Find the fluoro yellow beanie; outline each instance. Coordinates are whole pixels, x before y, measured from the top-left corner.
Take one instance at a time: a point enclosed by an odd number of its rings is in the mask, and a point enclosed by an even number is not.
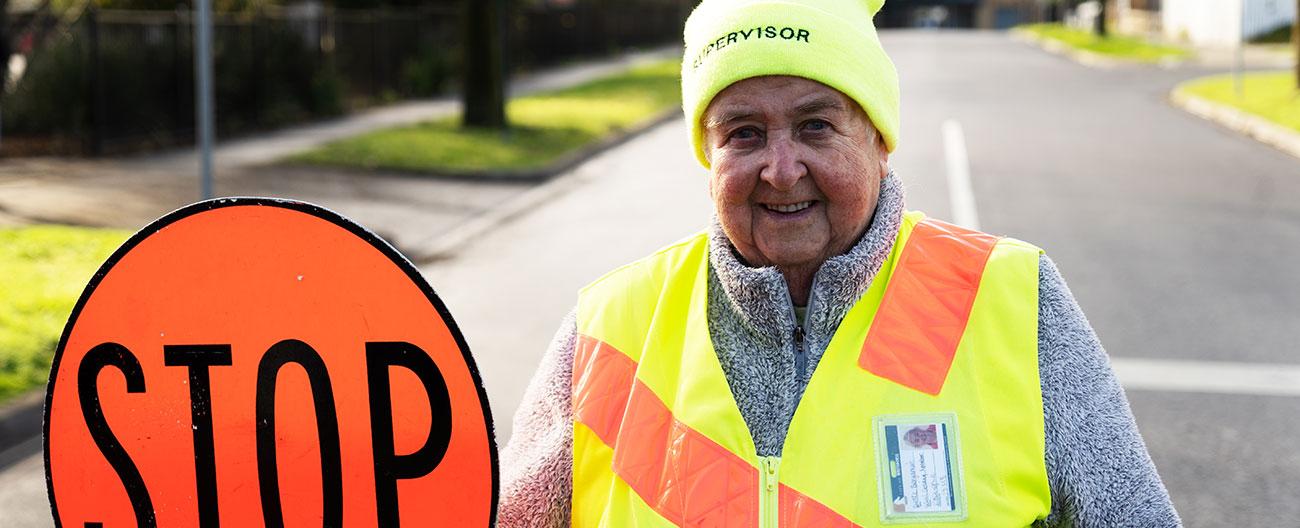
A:
[[[694,10],[686,22],[684,34],[685,53],[682,64],[682,84],[683,106],[696,156],[702,165],[709,167],[704,151],[702,116],[712,99],[725,88],[738,81],[757,76],[788,75],[815,80],[838,90],[856,101],[864,110],[885,141],[890,153],[897,146],[899,127],[899,90],[896,69],[880,44],[872,18],[886,0],[704,0]]]

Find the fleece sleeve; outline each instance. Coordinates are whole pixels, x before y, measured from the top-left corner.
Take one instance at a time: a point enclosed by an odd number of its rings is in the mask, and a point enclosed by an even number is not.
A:
[[[501,489],[498,508],[498,526],[502,528],[566,527],[570,522],[572,483],[572,437],[571,390],[576,338],[576,312],[571,311],[562,322],[527,389],[513,420],[513,433],[500,458]]]
[[[1040,260],[1039,359],[1045,422],[1046,449],[1045,458],[1052,498],[1052,512],[1046,524],[1052,527],[1131,527],[1156,528],[1179,527],[1181,523],[1140,435],[1123,390],[1115,377],[1106,354],[1093,330],[1053,262],[1044,255]]]

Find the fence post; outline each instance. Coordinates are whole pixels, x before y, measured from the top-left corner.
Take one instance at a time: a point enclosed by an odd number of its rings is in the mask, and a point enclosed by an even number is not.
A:
[[[256,81],[251,83],[253,92],[252,101],[253,122],[261,127],[266,125],[265,112],[266,105],[264,85],[267,81],[266,54],[272,52],[268,47],[270,42],[266,35],[267,31],[265,27],[267,22],[267,18],[264,7],[259,7],[253,16],[251,24],[252,44],[250,51],[254,56],[253,71],[253,77]]]
[[[381,98],[387,92],[397,92],[392,58],[389,52],[392,39],[389,33],[394,17],[388,10],[387,6],[381,5],[379,9],[377,21],[380,29],[379,38],[376,44],[380,51],[378,64],[380,73],[380,83],[383,88],[380,92]]]
[[[185,112],[181,104],[183,90],[180,72],[181,39],[180,35],[181,15],[180,8],[176,7],[172,13],[172,21],[171,36],[172,40],[171,67],[172,83],[173,91],[170,98],[172,110],[170,114],[172,126],[171,134],[174,140],[182,129],[182,116]]]
[[[97,156],[102,155],[102,145],[104,133],[104,95],[102,59],[100,49],[100,40],[97,8],[93,4],[87,8],[86,16],[89,45],[88,92],[91,109],[91,121],[87,149],[90,155]]]
[[[513,55],[510,43],[510,35],[515,25],[515,17],[519,10],[512,7],[512,3],[507,1],[498,2],[499,13],[497,19],[500,54],[500,76],[502,84],[502,93],[503,101],[508,101],[510,80],[513,69]],[[505,119],[508,127],[508,115]]]
[[[8,84],[8,60],[11,54],[8,42],[10,38],[10,29],[8,26],[7,12],[8,0],[0,0],[0,103],[4,100],[5,94]],[[2,120],[0,120],[0,136],[3,136],[3,127]]]
[[[318,61],[312,75],[336,74],[337,58],[337,26],[339,19],[339,14],[332,3],[321,10],[318,19],[318,38],[320,42],[316,47]]]
[[[201,195],[204,200],[213,198],[213,144],[215,140],[213,74],[211,0],[198,0],[195,5],[195,41],[196,114],[197,142],[200,165],[201,186]]]
[[[379,71],[380,67],[381,53],[379,49],[380,17],[375,10],[368,10],[366,18],[369,24],[371,58],[369,62],[371,66],[369,74],[370,78],[371,94],[372,102],[379,102],[381,91],[381,76]]]

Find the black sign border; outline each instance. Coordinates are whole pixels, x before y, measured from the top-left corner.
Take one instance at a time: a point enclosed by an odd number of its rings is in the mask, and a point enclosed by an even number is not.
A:
[[[56,528],[63,528],[54,494],[50,458],[50,414],[56,379],[68,338],[85,304],[103,279],[121,259],[144,240],[173,223],[198,214],[224,208],[242,206],[259,206],[280,208],[307,214],[330,222],[345,229],[365,241],[378,250],[407,275],[408,279],[415,283],[434,307],[455,340],[477,389],[486,427],[492,475],[492,494],[489,526],[495,526],[499,496],[499,459],[494,424],[486,392],[477,366],[472,357],[467,343],[446,306],[414,264],[383,238],[340,214],[319,205],[291,199],[260,197],[226,197],[202,201],[185,206],[169,213],[152,222],[131,236],[103,263],[92,277],[73,309],[64,328],[52,362],[44,405],[42,431],[42,446],[48,499]]]

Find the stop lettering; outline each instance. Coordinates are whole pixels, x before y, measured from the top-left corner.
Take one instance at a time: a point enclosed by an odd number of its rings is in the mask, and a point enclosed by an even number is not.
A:
[[[309,204],[265,199],[229,199],[197,203],[160,219],[132,237],[96,274],[74,309],[56,354],[47,396],[45,423],[46,473],[56,525],[69,527],[366,526],[488,526],[493,520],[497,490],[496,453],[486,398],[471,356],[449,313],[415,268],[382,240],[338,215]]]

